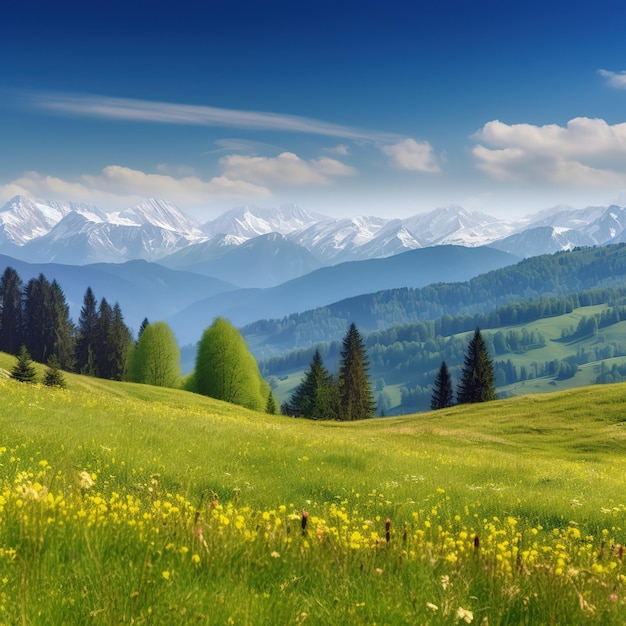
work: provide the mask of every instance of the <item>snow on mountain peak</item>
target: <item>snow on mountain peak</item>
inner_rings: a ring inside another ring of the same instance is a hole
[[[208,235],[213,236],[222,233],[248,238],[275,232],[286,235],[294,231],[328,218],[324,216],[309,212],[294,204],[286,204],[276,208],[267,209],[249,205],[235,208],[223,214],[214,220],[205,224],[204,229]]]
[[[197,221],[189,217],[173,205],[163,200],[151,198],[142,201],[136,205],[120,212],[109,214],[109,223],[128,226],[137,226],[152,225],[167,230],[180,233],[197,238],[202,237],[202,227]]]

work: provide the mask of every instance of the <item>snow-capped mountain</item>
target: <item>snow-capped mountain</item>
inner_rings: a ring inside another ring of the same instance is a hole
[[[476,246],[485,245],[509,235],[516,229],[513,222],[499,219],[477,211],[469,211],[457,205],[436,209],[428,213],[422,214],[403,220],[403,224],[407,230],[428,246],[449,244],[453,245]]]
[[[608,207],[594,206],[590,206],[582,209],[578,209],[565,205],[558,205],[524,217],[518,222],[520,230],[530,227],[549,226],[558,228],[573,229],[583,228],[595,220],[601,217],[606,211]]]
[[[18,195],[7,202],[0,210],[0,242],[10,242],[18,246],[22,246],[32,240],[45,235],[64,217],[73,212],[80,214],[102,214],[95,206],[81,203],[51,201],[43,202],[24,196]]]
[[[490,247],[524,258],[544,254],[549,254],[564,250],[570,250],[578,246],[593,246],[595,242],[583,232],[570,228],[556,227],[545,225],[532,227],[490,244]]]
[[[291,233],[289,239],[309,250],[316,253],[320,258],[329,261],[333,264],[348,260],[355,260],[358,255],[357,251],[364,245],[369,244],[381,231],[388,224],[389,220],[376,217],[369,217],[362,216],[350,218],[327,219]]]
[[[205,224],[204,231],[208,236],[215,236],[219,234],[227,234],[248,239],[255,236],[267,234],[274,232],[284,235],[331,218],[307,211],[295,204],[287,204],[276,208],[267,209],[253,206],[245,206],[236,208],[226,212],[216,219]]]
[[[580,227],[580,230],[590,237],[596,245],[599,245],[624,241],[623,234],[626,227],[626,208],[613,205],[605,209],[603,213],[596,219],[590,223]]]
[[[206,273],[213,266],[226,274],[248,280],[255,272],[244,273],[252,262],[263,268],[261,256],[274,254],[286,260],[286,241],[279,237],[270,237],[240,254],[230,254],[246,242],[274,233],[288,238],[298,262],[271,273],[274,277],[294,275],[316,265],[332,265],[342,262],[386,257],[417,248],[450,244],[471,247],[489,245],[524,257],[585,245],[601,245],[626,241],[626,208],[594,206],[580,209],[560,205],[514,221],[501,219],[454,205],[404,219],[389,219],[368,216],[332,218],[289,204],[274,208],[247,206],[236,208],[203,225],[166,201],[151,198],[122,211],[106,211],[89,204],[37,200],[17,195],[0,209],[0,252],[26,261],[80,264],[95,262],[121,262],[137,259],[159,261],[171,268],[191,268]],[[218,264],[212,262],[223,257],[227,260]],[[226,262],[240,266],[226,268]]]
[[[175,206],[165,201],[151,198],[143,201],[135,206],[116,213],[109,213],[107,222],[124,226],[143,226],[150,225],[162,229],[185,235],[192,239],[197,239],[203,237],[203,229],[200,223],[185,214]]]
[[[381,228],[376,235],[367,242],[362,244],[353,251],[353,258],[357,260],[364,259],[383,258],[396,255],[406,251],[425,247],[413,234],[409,232],[403,224],[402,220],[397,219],[390,221]]]
[[[5,205],[0,212],[7,243],[14,246],[4,246],[0,239],[0,249],[25,261],[76,264],[99,262],[122,262],[133,259],[156,260],[203,237],[201,225],[167,202],[150,199],[123,211],[107,213],[92,205],[68,203],[34,201],[28,198],[18,196]]]

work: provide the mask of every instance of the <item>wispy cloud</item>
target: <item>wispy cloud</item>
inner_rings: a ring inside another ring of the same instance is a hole
[[[257,154],[261,152],[270,150],[274,152],[280,152],[281,150],[278,146],[265,142],[248,139],[234,138],[224,138],[213,141],[217,148],[212,150],[208,150],[205,154],[211,154],[228,152],[231,153],[248,153]]]
[[[355,169],[335,159],[324,157],[319,159],[305,160],[290,152],[284,152],[275,157],[253,157],[241,155],[229,155],[221,158],[219,162],[226,177],[249,181],[256,184],[289,186],[326,185],[330,183],[332,177],[341,176],[348,176],[356,173]]]
[[[146,197],[157,197],[169,199],[183,206],[204,207],[223,200],[240,201],[246,199],[271,197],[272,193],[268,188],[246,181],[232,179],[225,175],[214,177],[209,180],[203,180],[195,176],[175,176],[150,173],[118,165],[109,165],[97,174],[83,174],[72,180],[42,174],[32,171],[4,185],[0,185],[0,197],[10,197],[20,194],[41,198],[79,201],[88,202],[108,208],[122,208],[133,204]]]
[[[326,152],[337,155],[342,156],[347,156],[350,152],[349,147],[344,144],[338,144],[337,146],[326,148]]]
[[[621,89],[626,89],[626,71],[616,72],[611,71],[603,69],[600,69],[596,72],[604,78],[605,78],[608,85],[614,88]]]
[[[577,186],[626,185],[626,123],[610,125],[605,120],[580,117],[569,121],[565,127],[557,125],[506,124],[496,120],[488,122],[473,138],[481,142],[472,149],[476,166],[494,179],[508,181],[556,183]]]
[[[320,135],[353,140],[365,140],[388,143],[402,139],[398,134],[349,127],[311,118],[279,113],[239,110],[205,106],[77,94],[60,94],[38,93],[26,97],[32,106],[55,113],[121,120],[169,124],[226,127],[256,130],[269,130]]]

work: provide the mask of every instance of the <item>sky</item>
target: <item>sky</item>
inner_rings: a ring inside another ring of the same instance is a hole
[[[168,200],[203,222],[244,203],[271,208],[289,202],[329,216],[372,215],[401,218],[455,204],[502,218],[521,216],[560,204],[575,206],[626,204],[626,8],[624,0],[499,2],[474,0],[350,1],[333,0],[160,2],[131,0],[96,3],[68,0],[58,3],[23,0],[4,5],[0,19],[0,205],[16,195],[93,203],[106,210],[120,210],[150,196]]]

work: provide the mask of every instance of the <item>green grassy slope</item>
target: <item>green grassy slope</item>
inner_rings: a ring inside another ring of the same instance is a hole
[[[621,558],[611,554],[610,544],[624,541],[626,446],[624,385],[582,388],[418,415],[356,423],[319,423],[260,414],[189,393],[67,375],[68,389],[56,390],[0,378],[0,623],[182,623],[446,624],[469,623],[460,609],[471,611],[473,623],[621,623],[626,592]],[[77,486],[85,470],[96,480],[91,488]],[[11,369],[14,358],[0,354],[0,368]],[[309,511],[307,534],[301,532],[302,509]],[[390,542],[385,539],[385,519],[391,519]],[[480,549],[472,547],[473,535],[480,535]]]
[[[497,391],[502,397],[518,396],[533,393],[547,393],[595,384],[602,362],[610,369],[614,363],[620,365],[626,361],[626,356],[603,359],[595,359],[595,350],[600,350],[610,344],[621,345],[626,343],[626,322],[620,322],[603,328],[595,335],[567,340],[561,340],[562,329],[576,328],[583,317],[589,317],[610,309],[609,305],[597,305],[578,308],[568,314],[540,319],[530,323],[505,326],[495,329],[483,330],[482,334],[488,342],[497,331],[506,334],[510,332],[535,331],[545,337],[545,345],[522,352],[512,352],[495,355],[491,349],[491,357],[495,362],[510,360],[519,372],[522,365],[532,374],[535,362],[541,366],[547,362],[575,357],[580,350],[590,355],[588,363],[581,364],[576,374],[570,378],[560,380],[558,374],[541,376],[511,384],[498,386]],[[395,413],[405,412],[405,408],[401,406],[401,387],[412,386],[411,377],[428,371],[430,381],[434,381],[436,370],[431,371],[418,360],[410,367],[396,370],[374,362],[371,369],[371,380],[382,379],[387,383],[384,389],[391,399],[391,411]],[[304,370],[299,368],[283,372],[271,378],[275,395],[280,403],[286,401],[303,376]],[[466,344],[472,333],[460,333],[445,340],[450,342],[461,340]],[[420,410],[428,410],[430,395],[429,390],[420,406]],[[406,353],[406,359],[412,355],[409,348]],[[449,366],[454,364],[448,359]],[[448,358],[445,353],[441,358]]]

